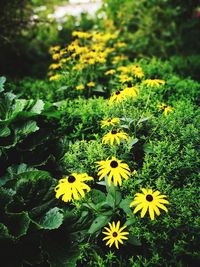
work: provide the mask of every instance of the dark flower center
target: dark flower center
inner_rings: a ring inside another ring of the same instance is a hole
[[[69,176],[68,178],[68,182],[71,183],[75,182],[76,180],[77,179],[73,176]]]
[[[116,91],[115,94],[118,95],[120,94],[120,91]]]
[[[111,119],[106,120],[109,122],[111,122]]]
[[[116,134],[117,132],[117,130],[112,130],[111,132],[112,134]]]
[[[112,161],[111,161],[110,165],[113,169],[114,168],[118,167],[118,162],[114,160]]]
[[[146,196],[146,200],[150,202],[153,201],[153,196],[149,194]]]
[[[113,232],[113,237],[117,237],[118,236],[117,232]]]

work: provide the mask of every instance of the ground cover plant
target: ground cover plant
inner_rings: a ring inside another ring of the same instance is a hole
[[[0,79],[0,234],[1,260],[7,267],[50,266],[56,267],[97,266],[101,267],[122,266],[138,267],[149,266],[198,266],[199,258],[199,189],[198,185],[200,165],[200,114],[199,105],[200,90],[195,67],[191,75],[186,75],[187,70],[193,61],[192,57],[183,66],[179,66],[179,62],[183,62],[183,58],[175,56],[165,60],[155,57],[133,57],[130,51],[133,44],[127,36],[129,31],[122,36],[114,17],[112,23],[104,20],[91,29],[83,31],[77,28],[71,31],[71,37],[62,44],[55,43],[46,53],[52,58],[45,79],[41,80],[29,76],[16,81],[2,75]],[[115,12],[109,3],[106,12]],[[130,22],[127,15],[127,28]],[[132,2],[127,0],[128,7]]]

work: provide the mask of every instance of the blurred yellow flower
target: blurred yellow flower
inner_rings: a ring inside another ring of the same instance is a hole
[[[137,96],[138,94],[138,89],[135,87],[128,87],[122,90],[122,94],[127,97],[133,97],[133,98]]]
[[[59,80],[62,76],[59,74],[58,74],[51,76],[49,79],[50,81],[54,81]]]
[[[109,100],[109,105],[116,103],[118,103],[122,102],[125,98],[125,96],[122,92],[122,91],[117,90],[119,91],[114,92],[111,96]]]
[[[116,71],[113,69],[111,69],[107,71],[106,70],[105,75],[113,75]]]
[[[81,85],[76,86],[76,90],[84,90],[85,88],[83,84],[79,84]]]
[[[73,31],[72,34],[73,37],[84,38],[82,39],[87,39],[91,37],[91,34],[87,32],[75,31]]]
[[[56,53],[52,55],[52,59],[55,60],[59,60],[60,58],[60,54],[58,53]]]
[[[164,85],[165,83],[165,81],[160,79],[147,79],[143,81],[143,84],[149,87],[159,87],[160,85]]]
[[[52,63],[49,67],[50,71],[51,70],[59,69],[61,65],[58,63]]]
[[[118,76],[121,83],[124,83],[129,82],[133,80],[133,78],[128,76],[129,75],[120,75]]]
[[[164,115],[167,116],[168,114],[169,113],[173,111],[173,108],[172,107],[167,105],[164,103],[162,103],[162,104],[158,106],[160,110],[163,110]]]
[[[59,51],[61,47],[58,45],[50,47],[49,52],[51,54],[52,54]]]
[[[94,82],[91,82],[87,83],[87,86],[90,87],[94,87],[95,85],[95,83]]]

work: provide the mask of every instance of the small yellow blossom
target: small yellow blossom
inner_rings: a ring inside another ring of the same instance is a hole
[[[107,71],[106,70],[105,75],[113,75],[116,71],[113,69],[111,69]]]
[[[48,79],[51,81],[54,81],[59,80],[62,76],[60,74],[56,74],[52,76]]]
[[[101,121],[101,128],[103,128],[109,126],[113,126],[120,123],[120,119],[118,118],[108,118],[110,119],[105,119]]]
[[[51,54],[52,54],[59,51],[61,47],[58,45],[50,47],[49,52]]]
[[[83,84],[79,84],[81,85],[76,86],[76,90],[81,90],[85,89],[84,85]]]
[[[131,82],[133,79],[134,78],[127,76],[129,75],[121,75],[120,74],[119,79],[121,83]]]
[[[60,54],[58,53],[56,53],[52,55],[52,59],[55,60],[55,61],[60,59]]]
[[[94,87],[95,85],[95,83],[94,82],[91,82],[87,83],[87,86],[90,87]]]
[[[167,105],[164,103],[162,103],[162,104],[158,106],[160,110],[163,110],[164,115],[167,116],[168,114],[169,113],[173,111],[173,108],[172,107]]]
[[[58,63],[52,63],[49,67],[50,70],[55,70],[60,68],[60,64]]]

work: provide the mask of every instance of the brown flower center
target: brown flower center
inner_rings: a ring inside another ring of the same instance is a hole
[[[115,94],[118,95],[120,94],[120,91],[116,91]]]
[[[69,184],[70,183],[74,183],[76,180],[77,179],[73,176],[69,176],[68,179]]]
[[[153,196],[149,194],[146,196],[146,200],[149,202],[153,201]]]
[[[111,122],[111,119],[106,120],[109,122]]]
[[[112,129],[111,134],[116,134],[117,132],[117,130],[113,130]]]
[[[112,161],[111,161],[110,165],[113,169],[114,168],[118,167],[118,162],[114,160]]]
[[[117,237],[118,236],[117,232],[113,232],[112,236],[113,234],[113,237]]]

